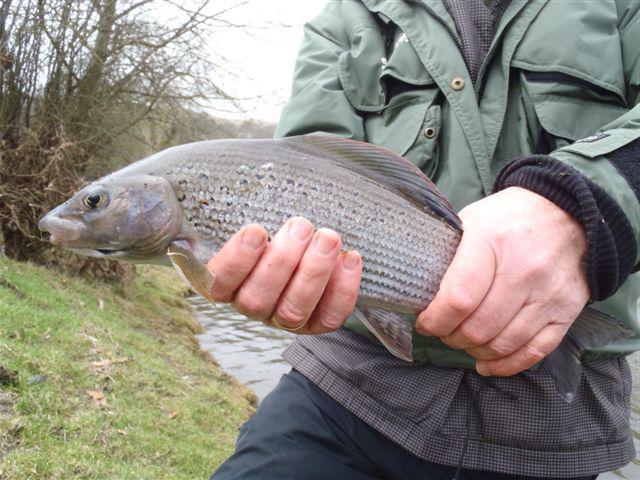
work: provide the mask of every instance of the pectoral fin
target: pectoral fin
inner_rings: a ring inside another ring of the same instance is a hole
[[[571,403],[575,399],[582,375],[582,365],[580,359],[581,352],[588,349],[601,348],[618,339],[634,337],[635,333],[632,328],[614,317],[591,307],[586,307],[580,314],[557,349],[544,359],[543,364],[553,379],[558,392],[567,403]]]
[[[195,256],[192,252],[174,244],[170,244],[167,250],[167,254],[170,260],[185,281],[189,285],[199,294],[211,302],[214,302],[211,293],[215,280],[215,275],[210,272]]]
[[[358,305],[355,311],[356,315],[359,319],[378,339],[387,349],[390,353],[403,360],[413,362],[412,349],[412,328],[410,323],[400,314],[385,310]]]
[[[581,380],[582,372],[582,365],[579,356],[579,349],[570,331],[558,347],[543,360],[543,364],[547,371],[553,379],[554,383],[559,394],[565,402],[570,403],[574,400]]]

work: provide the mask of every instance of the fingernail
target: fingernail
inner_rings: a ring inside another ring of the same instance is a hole
[[[481,362],[476,362],[476,370],[479,375],[484,376],[490,376],[490,371],[488,367],[485,363]]]
[[[258,227],[254,226],[250,226],[245,229],[242,235],[242,243],[247,246],[253,249],[257,249],[264,244],[265,240],[264,230]]]
[[[296,238],[301,241],[307,239],[310,234],[312,230],[311,226],[309,222],[301,218],[295,218],[290,221],[289,229],[289,233]]]
[[[314,243],[314,249],[319,253],[325,255],[330,253],[334,251],[337,245],[337,239],[334,235],[322,230],[318,230],[320,231],[316,232]]]
[[[351,251],[344,254],[344,258],[343,263],[345,269],[350,270],[356,270],[360,263],[361,259],[360,255],[356,251]]]

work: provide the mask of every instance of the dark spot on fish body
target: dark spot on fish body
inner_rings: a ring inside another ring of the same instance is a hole
[[[188,181],[187,180],[183,178],[178,181],[178,184],[183,186],[188,184]]]
[[[177,197],[177,201],[179,202],[183,202],[186,198],[186,194],[182,193]]]

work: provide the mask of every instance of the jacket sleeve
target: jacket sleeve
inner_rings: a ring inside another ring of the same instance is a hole
[[[341,10],[343,6],[343,1],[330,1],[318,18],[305,25],[304,36],[295,69],[291,97],[284,108],[274,136],[280,137],[313,133],[323,133],[337,135],[362,141],[364,135],[362,119],[352,107],[342,89],[337,67],[340,56],[349,49],[349,29],[343,24]]]
[[[552,152],[547,156],[534,155],[514,160],[501,171],[493,188],[497,190],[516,185],[530,189],[548,198],[577,218],[583,225],[587,238],[587,272],[593,300],[602,300],[614,294],[630,273],[638,270],[640,246],[640,44],[640,2],[618,1],[618,7],[620,36],[625,78],[627,104],[632,106],[627,113],[588,137]]]

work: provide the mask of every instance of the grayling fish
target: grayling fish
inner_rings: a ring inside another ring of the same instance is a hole
[[[138,262],[172,264],[198,293],[211,300],[210,292],[215,279],[203,265],[245,224],[262,224],[273,235],[290,216],[304,216],[317,228],[330,227],[341,235],[345,249],[357,249],[363,259],[363,273],[356,315],[393,355],[411,362],[412,327],[401,314],[422,312],[433,299],[442,278],[455,253],[462,234],[461,222],[451,206],[428,178],[411,163],[384,148],[336,137],[307,136],[273,140],[223,140],[199,142],[167,149],[95,181],[41,219],[40,228],[51,233],[51,242],[85,255]],[[543,361],[564,400],[572,401],[581,376],[580,351],[608,344],[615,338],[634,335],[629,327],[599,311],[585,308],[560,347]]]

